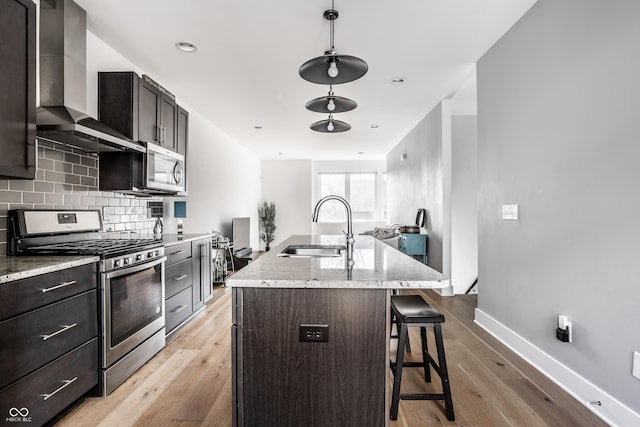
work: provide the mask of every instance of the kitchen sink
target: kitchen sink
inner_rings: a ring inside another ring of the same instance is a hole
[[[288,257],[304,258],[327,257],[337,257],[341,256],[341,251],[346,250],[346,246],[340,245],[289,245],[280,252],[277,256]]]

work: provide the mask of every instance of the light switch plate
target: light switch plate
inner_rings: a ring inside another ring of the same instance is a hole
[[[633,355],[632,374],[635,378],[640,379],[640,352],[636,351],[634,351]]]
[[[502,205],[502,219],[505,220],[516,220],[516,222],[519,218],[519,205],[515,204],[511,204],[513,205]]]

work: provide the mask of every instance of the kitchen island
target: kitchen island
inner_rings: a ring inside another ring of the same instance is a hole
[[[370,236],[356,236],[352,257],[345,251],[338,257],[299,258],[277,256],[288,245],[344,245],[345,236],[293,236],[229,278],[226,285],[233,287],[232,363],[233,367],[233,419],[236,426],[305,425],[327,426],[344,425],[388,426],[389,300],[391,289],[426,288],[446,288],[450,281],[436,271]]]

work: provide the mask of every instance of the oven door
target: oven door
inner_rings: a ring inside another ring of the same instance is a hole
[[[145,187],[149,189],[162,190],[173,192],[181,192],[185,190],[184,163],[184,156],[180,154],[156,145],[148,143],[145,167],[146,178]]]
[[[103,281],[102,308],[103,324],[103,367],[107,368],[165,326],[164,289],[164,268],[166,256],[147,263],[112,272],[102,273]]]

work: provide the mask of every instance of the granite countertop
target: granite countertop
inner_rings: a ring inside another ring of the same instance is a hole
[[[201,234],[184,234],[180,240],[177,234],[163,234],[162,240],[167,247],[175,245],[205,238],[211,239],[212,235],[208,233]]]
[[[47,256],[8,256],[0,257],[0,284],[52,272],[74,267],[96,262],[101,259],[97,256],[71,256],[67,255],[57,256]]]
[[[296,244],[312,244],[345,245],[345,236],[326,236],[294,235],[228,278],[226,282],[226,286],[237,287],[312,288],[373,288],[390,289],[413,288],[444,288],[449,286],[449,279],[433,269],[406,255],[394,248],[370,236],[361,235],[355,236],[355,241],[352,268],[347,268],[346,250],[341,257],[327,258],[294,258],[277,256],[286,246]]]

